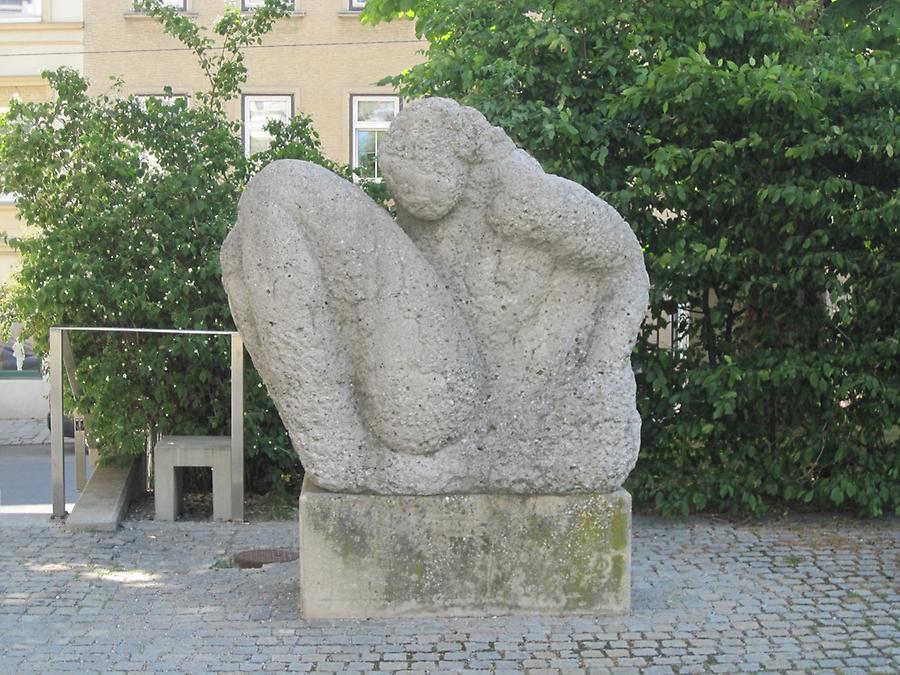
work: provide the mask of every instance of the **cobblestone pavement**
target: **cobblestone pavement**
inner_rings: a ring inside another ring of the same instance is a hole
[[[38,445],[50,443],[49,429],[47,427],[46,419],[0,419],[0,446]]]
[[[180,522],[168,524],[130,521],[116,535],[72,534],[56,525],[17,527],[0,522],[0,673],[25,673],[135,671],[212,672],[257,670],[339,672],[375,671],[532,673],[637,672],[653,673],[742,672],[888,673],[900,671],[900,593],[898,575],[900,536],[897,518],[870,523],[826,517],[740,526],[712,519],[667,520],[636,516],[634,523],[633,614],[617,618],[565,618],[553,617],[426,620],[304,621],[297,616],[297,565],[271,565],[257,571],[229,567],[228,555],[245,548],[297,546],[296,527],[289,522],[240,525]]]

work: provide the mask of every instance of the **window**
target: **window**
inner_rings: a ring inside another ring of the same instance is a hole
[[[399,111],[400,101],[399,96],[352,96],[352,145],[351,166],[360,178],[378,180],[382,180],[378,164],[378,149],[382,138]]]
[[[366,4],[366,0],[350,0],[350,10],[360,10],[364,8]]]
[[[146,103],[148,99],[156,99],[160,104],[168,106],[172,105],[179,101],[185,101],[186,104],[189,98],[185,95],[135,95],[134,98],[142,108],[146,108]]]
[[[0,21],[9,20],[28,20],[33,21],[40,20],[42,12],[42,4],[41,0],[0,0]]]
[[[16,194],[10,193],[0,192],[0,205],[7,204],[15,204]],[[5,117],[9,111],[9,105],[0,105],[0,119],[5,121]],[[10,100],[19,100],[19,95],[14,93]]]
[[[280,120],[287,123],[293,114],[293,97],[289,95],[244,95],[243,100],[243,109],[244,143],[245,153],[249,156],[266,149],[273,138],[264,128],[267,122],[271,120]]]
[[[265,0],[241,0],[241,11],[249,11],[261,8],[265,5]],[[296,2],[289,3],[296,13]]]
[[[162,0],[161,4],[165,6],[170,6],[182,11],[187,11],[187,0]]]
[[[663,310],[658,323],[655,323],[651,339],[660,348],[671,350],[677,353],[684,353],[688,348],[690,341],[688,332],[691,320],[691,313],[688,305],[682,304],[676,304],[673,310]],[[653,322],[653,317],[648,313],[645,320]]]

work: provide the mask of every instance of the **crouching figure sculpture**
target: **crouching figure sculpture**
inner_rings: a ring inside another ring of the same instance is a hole
[[[478,112],[443,98],[410,103],[395,120],[381,145],[380,167],[397,205],[397,222],[353,184],[318,166],[302,161],[274,161],[251,181],[241,199],[237,223],[221,250],[223,279],[236,323],[308,473],[300,497],[300,609],[306,618],[624,612],[630,604],[630,495],[620,487],[637,460],[640,427],[630,353],[646,308],[648,285],[640,247],[628,225],[609,205],[570,181],[549,175]]]
[[[636,462],[640,428],[630,354],[646,308],[648,283],[639,242],[615,209],[576,184],[547,173],[478,112],[442,98],[410,103],[397,118],[382,144],[380,166],[397,206],[397,223],[356,186],[309,162],[285,160],[272,163],[250,182],[240,202],[238,222],[221,250],[223,278],[236,324],[288,430],[308,474],[320,488],[337,492],[412,495],[492,493],[535,494],[607,493],[620,486]]]

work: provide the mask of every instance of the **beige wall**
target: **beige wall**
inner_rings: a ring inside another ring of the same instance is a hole
[[[54,70],[63,65],[83,71],[83,33],[81,0],[43,0],[41,15],[20,19],[14,17],[0,20],[0,107],[6,108],[12,99],[33,102],[47,101],[51,94],[50,89],[40,75],[45,70]],[[47,410],[47,384],[44,380],[0,378],[0,418],[43,417]],[[26,233],[22,223],[18,218],[11,198],[7,195],[0,195],[0,234],[18,238]],[[7,283],[19,266],[19,255],[0,238],[0,285]],[[0,343],[5,342],[5,336],[0,336]]]
[[[326,153],[337,162],[349,163],[351,148],[350,95],[390,93],[389,88],[376,86],[377,81],[421,61],[425,43],[416,41],[411,23],[400,22],[374,27],[360,25],[357,12],[349,11],[349,0],[297,0],[297,13],[281,22],[265,40],[265,45],[285,45],[246,51],[251,76],[244,88],[246,94],[292,94],[295,110],[312,116]],[[123,79],[126,93],[155,94],[168,85],[177,93],[191,95],[206,84],[190,53],[179,49],[179,42],[165,35],[156,21],[132,12],[132,0],[43,0],[41,17],[18,21],[0,21],[0,107],[15,97],[29,101],[47,100],[51,92],[39,75],[44,70],[66,65],[85,73],[92,82],[92,93],[110,91],[112,75]],[[12,416],[41,416],[46,414],[45,383],[38,381],[0,379],[0,418]],[[209,26],[222,11],[226,0],[188,0],[188,15]],[[0,232],[17,237],[24,233],[10,199],[0,197]],[[0,239],[0,284],[5,283],[18,266],[18,255]],[[228,112],[237,120],[241,117],[241,101],[233,101]]]
[[[3,235],[13,238],[21,237],[25,232],[23,224],[17,217],[16,210],[11,196],[0,194],[0,285],[7,283],[19,266],[19,257],[17,252],[8,245]],[[37,76],[0,76],[0,106],[7,107],[13,98],[28,102],[38,102],[48,100],[50,93],[49,88],[44,80]],[[0,40],[2,37],[2,24],[0,24]],[[0,56],[0,64],[5,60]]]
[[[53,70],[64,65],[80,71],[83,67],[83,31],[80,0],[45,0],[42,4],[42,16],[33,20],[14,20],[0,21],[0,107],[6,108],[12,99],[33,102],[49,100],[50,89],[40,75],[45,70]],[[21,222],[17,219],[14,205],[9,197],[0,195],[0,233],[13,237],[21,236],[24,232]],[[0,285],[5,284],[18,265],[18,255],[0,238]]]
[[[265,38],[265,48],[248,49],[245,54],[250,76],[244,88],[244,94],[284,94],[293,96],[295,111],[310,115],[321,138],[326,154],[335,161],[350,163],[350,95],[356,94],[390,93],[390,89],[375,85],[383,77],[398,73],[425,58],[416,52],[424,48],[425,43],[416,41],[411,22],[398,22],[372,27],[359,24],[358,13],[349,11],[349,0],[297,0],[297,14],[279,22],[274,31]],[[161,27],[152,19],[132,13],[130,0],[85,0],[85,48],[89,53],[85,60],[85,71],[95,93],[109,91],[111,75],[123,79],[126,94],[158,94],[166,84],[177,94],[190,94],[205,87],[205,81],[191,54],[185,51],[158,51],[168,49],[177,50],[179,43],[163,33]],[[204,25],[210,25],[222,12],[225,0],[188,0],[188,14]],[[236,119],[241,118],[241,102],[233,101],[228,112]],[[141,53],[99,53],[119,50],[157,50]],[[359,44],[378,41],[383,44]]]

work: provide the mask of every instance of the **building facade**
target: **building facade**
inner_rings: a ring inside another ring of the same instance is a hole
[[[83,72],[84,64],[82,0],[0,0],[0,113],[5,113],[12,100],[40,102],[48,100],[51,92],[41,72],[67,66]],[[39,360],[35,358],[28,342],[19,333],[19,327],[14,327],[11,339],[0,340],[0,418],[39,417],[47,413],[46,383],[41,377]],[[18,266],[18,254],[8,243],[8,239],[27,235],[23,224],[18,220],[12,196],[0,194],[0,286],[8,282]]]
[[[244,51],[249,74],[242,98],[231,102],[227,113],[242,122],[244,147],[249,154],[266,146],[268,138],[263,128],[268,118],[287,118],[302,112],[312,118],[326,154],[334,161],[356,166],[361,174],[378,178],[378,142],[401,105],[393,89],[376,83],[421,61],[426,43],[416,39],[411,22],[396,22],[374,27],[362,25],[358,16],[366,0],[296,0],[293,15],[278,22],[263,44]],[[93,94],[112,92],[114,79],[122,80],[122,93],[157,97],[169,86],[174,95],[190,97],[206,88],[206,81],[192,54],[165,33],[156,21],[134,10],[133,0],[0,0],[0,114],[7,109],[11,100],[47,101],[52,93],[40,73],[66,65],[86,74]],[[12,338],[0,345],[0,418],[41,417],[47,413],[46,382],[40,377],[40,364],[15,326]],[[28,234],[17,216],[12,196],[0,194],[0,285],[7,283],[18,267],[18,256],[2,235],[13,238]],[[163,0],[207,28],[230,6],[251,13],[263,0]]]
[[[359,15],[365,0],[296,0],[293,15],[278,22],[262,45],[245,49],[245,61],[250,74],[242,98],[231,102],[227,113],[243,122],[245,148],[249,153],[264,147],[268,140],[262,127],[269,118],[285,118],[301,112],[310,116],[321,138],[325,154],[334,161],[359,166],[362,173],[377,176],[377,142],[401,104],[391,88],[376,84],[386,76],[394,75],[422,60],[425,43],[416,39],[412,23],[400,21],[373,27],[360,24]],[[85,0],[85,71],[94,93],[109,92],[112,77],[122,79],[125,93],[140,95],[161,95],[165,86],[171,87],[173,95],[190,96],[206,87],[204,76],[193,57],[153,19],[134,11],[132,0]],[[250,12],[263,0],[165,0],[204,26],[210,26],[228,5]]]

